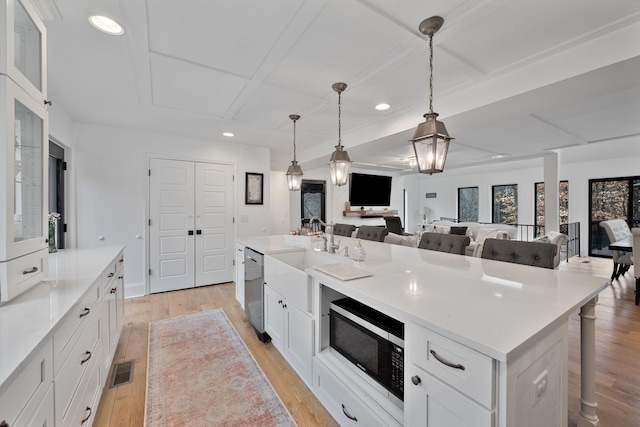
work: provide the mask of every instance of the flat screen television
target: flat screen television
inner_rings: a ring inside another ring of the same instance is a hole
[[[352,207],[363,206],[390,206],[392,178],[391,176],[372,175],[356,173],[351,173],[349,181],[349,200]]]

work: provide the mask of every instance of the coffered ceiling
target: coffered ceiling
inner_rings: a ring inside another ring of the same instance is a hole
[[[49,97],[77,122],[138,129],[230,142],[220,134],[233,131],[232,143],[264,146],[272,149],[272,169],[285,170],[292,157],[291,113],[302,115],[297,125],[298,158],[304,169],[325,165],[337,139],[337,95],[330,86],[339,80],[349,84],[342,96],[342,142],[357,165],[392,170],[407,168],[412,152],[408,139],[428,108],[428,39],[417,31],[420,21],[435,14],[445,17],[445,26],[434,36],[434,106],[453,137],[447,169],[493,161],[496,154],[509,158],[532,158],[554,148],[630,140],[640,134],[640,0],[329,0],[178,0],[33,0],[44,16],[48,32]],[[122,23],[126,34],[116,37],[99,33],[88,24],[87,17],[98,12]],[[383,113],[373,109],[381,101],[393,107]]]

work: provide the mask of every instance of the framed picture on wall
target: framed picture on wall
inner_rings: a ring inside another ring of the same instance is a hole
[[[246,172],[245,199],[245,204],[259,205],[263,205],[263,173],[256,173]]]

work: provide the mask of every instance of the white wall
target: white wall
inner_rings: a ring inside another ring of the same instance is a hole
[[[285,172],[275,171],[271,171],[270,174],[271,179],[270,215],[271,234],[275,235],[280,234],[287,234],[291,230],[290,225],[290,211],[289,206],[290,192],[288,189],[288,184]]]
[[[125,286],[138,289],[145,281],[147,244],[145,240],[147,231],[148,171],[150,157],[226,163],[235,165],[235,211],[237,236],[269,235],[270,177],[269,167],[270,159],[269,150],[264,148],[148,132],[81,124],[76,126],[74,134],[77,175],[77,215],[78,247],[92,247],[104,245],[126,245]],[[245,181],[245,172],[264,173],[264,205],[244,205]]]

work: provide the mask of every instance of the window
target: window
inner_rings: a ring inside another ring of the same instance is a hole
[[[518,222],[518,209],[517,184],[512,184],[510,185],[502,185],[492,186],[492,223],[517,224]]]
[[[465,187],[463,188],[458,188],[458,213],[457,217],[459,222],[478,222],[479,202],[478,203],[479,195],[479,191],[478,187]]]
[[[545,234],[545,226],[544,182],[535,183],[535,215],[536,237]],[[559,182],[559,225],[564,225],[568,224],[568,199],[569,195],[568,193],[569,185],[567,180]]]
[[[590,222],[589,233],[590,246],[589,251],[589,256],[611,256],[611,252],[608,248],[609,240],[605,231],[598,225],[602,221],[621,218],[634,227],[640,226],[640,177],[594,179],[589,181],[590,192],[589,197]]]

